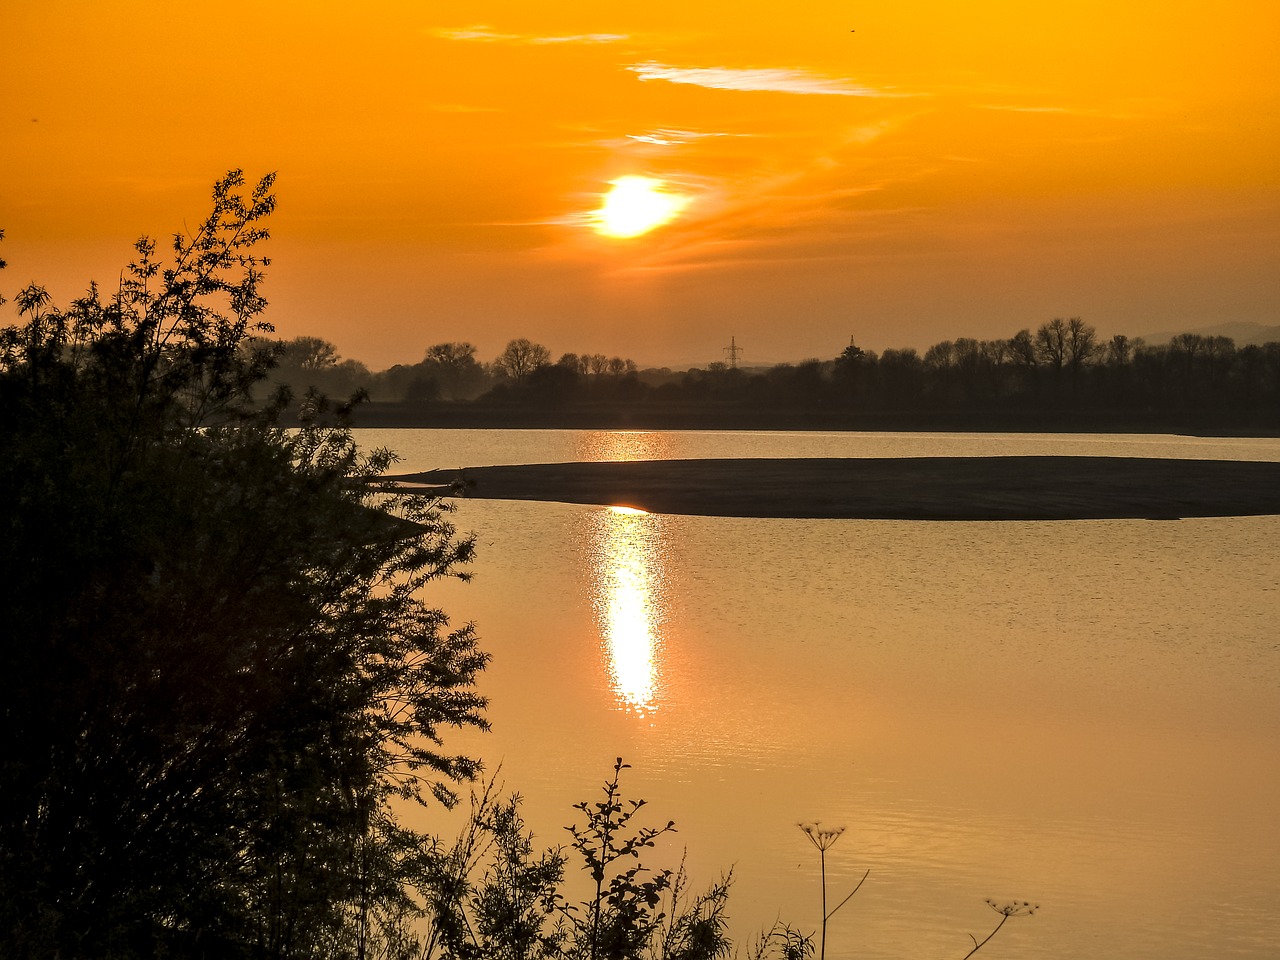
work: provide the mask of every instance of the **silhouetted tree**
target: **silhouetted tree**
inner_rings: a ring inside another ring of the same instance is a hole
[[[1084,370],[1097,354],[1098,350],[1096,330],[1078,317],[1068,319],[1066,326],[1065,353],[1065,361],[1070,377],[1073,396],[1080,392]]]
[[[1009,339],[1008,344],[1010,357],[1016,371],[1023,393],[1035,396],[1039,391],[1039,359],[1034,339],[1029,329],[1024,328]]]
[[[526,338],[512,339],[494,362],[494,367],[517,387],[522,386],[534,370],[550,363],[550,352],[545,346],[533,342]]]
[[[255,409],[248,395],[270,364],[273,347],[248,342],[271,328],[260,321],[263,259],[255,251],[275,202],[268,176],[247,193],[235,171],[215,185],[212,212],[192,236],[175,236],[172,265],[162,265],[145,237],[115,296],[103,301],[95,288],[63,312],[36,286],[17,297],[22,324],[0,331],[0,606],[5,612],[7,694],[0,706],[0,955],[7,957],[360,957],[384,919],[413,910],[408,884],[420,871],[419,839],[392,814],[397,798],[454,802],[453,784],[474,775],[476,763],[441,749],[444,727],[485,725],[473,681],[486,662],[469,628],[449,631],[444,614],[422,605],[420,588],[469,560],[473,543],[456,538],[436,502],[398,497],[363,480],[387,466],[388,454],[360,455],[344,427],[322,425],[325,403],[313,395],[301,430],[277,428],[278,403]]]
[[[472,399],[484,391],[488,381],[482,367],[476,359],[477,348],[469,342],[448,342],[433,345],[427,348],[422,365],[422,375],[435,382],[437,395],[446,400],[463,400]]]
[[[1251,405],[1263,398],[1267,392],[1265,350],[1264,346],[1249,344],[1239,349],[1237,353],[1237,361],[1233,370],[1233,394],[1238,401],[1245,405]]]
[[[955,376],[959,392],[969,403],[975,403],[992,395],[994,391],[990,373],[990,362],[981,342],[973,338],[958,338],[954,344]]]
[[[1098,350],[1096,331],[1091,325],[1087,324],[1079,317],[1074,317],[1067,320],[1066,341],[1066,363],[1073,371],[1077,372],[1094,357]]]
[[[1118,367],[1126,367],[1131,363],[1135,344],[1126,335],[1116,334],[1108,341],[1105,350],[1105,361],[1109,366]]]
[[[1168,345],[1142,344],[1135,348],[1132,364],[1133,376],[1136,391],[1149,405],[1171,409],[1184,407],[1186,399],[1175,387],[1176,377],[1171,350]]]
[[[896,407],[917,404],[922,392],[923,363],[915,348],[887,349],[881,355],[876,368],[884,405]]]
[[[568,402],[575,398],[581,385],[580,378],[576,371],[566,366],[558,364],[543,364],[533,369],[526,378],[524,388],[529,398],[538,403],[555,406]]]
[[[1035,336],[1035,346],[1037,359],[1051,371],[1055,378],[1060,375],[1067,362],[1068,352],[1068,332],[1067,321],[1061,318],[1054,318],[1037,328]]]
[[[1237,353],[1233,339],[1225,336],[1214,335],[1206,338],[1204,346],[1203,362],[1206,388],[1208,395],[1216,405],[1222,405],[1227,400],[1228,382]]]
[[[1014,376],[1015,362],[1009,339],[996,339],[982,342],[981,346],[990,383],[991,396],[1004,399],[1018,387]]]
[[[946,340],[935,344],[928,348],[923,358],[923,365],[928,374],[927,382],[931,396],[934,400],[952,404],[958,397],[957,370],[958,365],[955,345],[954,341]]]
[[[851,342],[834,361],[832,375],[837,391],[846,403],[855,404],[866,403],[871,389],[871,378],[876,359],[874,354],[870,354]]]
[[[1101,389],[1108,403],[1126,405],[1131,401],[1133,389],[1133,358],[1136,347],[1142,344],[1141,339],[1135,342],[1125,335],[1118,334],[1111,337],[1099,350],[1102,385]]]
[[[557,365],[564,367],[573,371],[580,376],[585,376],[588,372],[588,357],[569,352],[562,355],[557,362]]]
[[[294,398],[303,398],[310,389],[327,395],[348,398],[367,388],[374,378],[362,362],[349,359],[341,359],[334,344],[321,338],[312,336],[301,336],[278,344],[267,344],[274,350],[275,364],[257,392],[260,397],[268,396],[271,388],[287,386]],[[264,344],[253,344],[253,348],[261,348]]]
[[[284,354],[290,361],[303,370],[326,369],[336,365],[338,355],[336,346],[322,338],[311,336],[301,336],[285,343]]]

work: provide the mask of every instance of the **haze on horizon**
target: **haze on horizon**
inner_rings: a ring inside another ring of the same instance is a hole
[[[0,204],[6,295],[34,280],[65,304],[93,278],[109,289],[142,232],[163,240],[205,213],[209,187],[229,167],[279,172],[266,313],[281,336],[318,335],[373,367],[418,360],[429,344],[465,338],[491,357],[512,337],[528,337],[560,351],[615,353],[648,365],[717,360],[732,335],[748,361],[833,357],[854,337],[863,348],[919,347],[954,336],[1003,337],[1056,316],[1081,316],[1104,335],[1280,320],[1280,63],[1274,55],[1280,9],[1272,0],[1111,4],[1088,0],[1043,11],[995,0],[887,5],[808,4],[792,9],[656,2],[613,10],[586,3],[382,4],[371,10],[335,3],[76,3],[12,0],[1,7]],[[602,214],[615,183],[642,184],[666,206]]]

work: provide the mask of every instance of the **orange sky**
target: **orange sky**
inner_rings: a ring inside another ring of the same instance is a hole
[[[417,360],[430,343],[467,338],[486,360],[519,335],[561,351],[618,353],[646,364],[686,365],[720,359],[732,335],[756,363],[834,356],[854,337],[862,347],[925,346],[944,338],[1007,336],[1056,316],[1082,316],[1105,334],[1193,328],[1233,320],[1280,324],[1280,4],[1272,0],[1076,0],[1043,12],[1024,2],[918,0],[910,4],[572,3],[159,3],[8,0],[0,6],[0,225],[6,232],[0,290],[7,296],[34,279],[66,303],[91,278],[110,283],[140,232],[165,237],[205,212],[209,185],[229,167],[279,174],[267,313],[283,335],[319,334],[375,368]],[[688,202],[674,221],[630,240],[600,236],[589,223],[612,179],[639,175],[659,179]]]

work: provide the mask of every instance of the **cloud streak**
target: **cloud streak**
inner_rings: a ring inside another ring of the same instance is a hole
[[[606,44],[620,42],[630,38],[626,34],[595,33],[558,36],[545,36],[505,33],[497,31],[486,25],[475,25],[470,27],[456,28],[439,28],[432,31],[433,35],[441,39],[466,42],[508,43],[534,45],[580,44]]]
[[[1136,111],[1121,109],[1083,108],[1070,106],[1002,103],[974,103],[975,108],[990,111],[1072,117],[1079,117],[1121,121],[1142,119],[1151,115],[1149,111]]]
[[[863,97],[896,97],[904,95],[861,85],[847,79],[827,77],[802,71],[776,68],[747,69],[720,67],[678,67],[650,61],[626,66],[642,81],[656,80],[715,89],[755,92],[774,92],[791,94]]]
[[[534,44],[606,44],[619,42],[629,39],[628,35],[622,34],[592,33],[562,36],[530,37],[525,41]]]
[[[641,134],[626,134],[626,139],[642,143],[663,146],[681,145],[709,138],[734,137],[743,137],[754,136],[750,134],[710,131],[696,131],[667,128],[660,128]]]

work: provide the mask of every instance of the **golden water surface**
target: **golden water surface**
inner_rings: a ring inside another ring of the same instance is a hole
[[[998,920],[983,899],[1037,901],[1039,913],[1013,919],[984,952],[993,957],[1269,960],[1280,955],[1276,862],[1280,862],[1280,633],[1280,517],[1226,518],[1173,522],[937,523],[669,517],[618,508],[466,501],[455,520],[480,536],[474,582],[440,588],[433,599],[458,619],[473,619],[494,660],[482,679],[494,731],[469,743],[522,795],[539,843],[562,843],[577,800],[594,800],[617,755],[633,765],[623,780],[629,796],[649,799],[654,824],[675,818],[680,831],[654,862],[674,866],[684,847],[696,885],[734,868],[731,929],[741,943],[780,916],[806,929],[817,928],[817,857],[795,823],[814,819],[848,829],[826,856],[832,897],[840,898],[869,869],[867,884],[831,923],[830,958],[962,957]],[[696,454],[699,441],[721,452],[752,441],[718,436],[556,434],[499,439],[544,448],[546,460]],[[1076,443],[1083,454],[1097,451],[1086,439],[1032,438],[1029,444]],[[1259,459],[1280,459],[1280,444],[1243,446]],[[1177,455],[1178,438],[1164,438],[1161,455]],[[1132,456],[1114,437],[1096,444]],[[789,442],[813,447],[827,441],[803,436]]]

